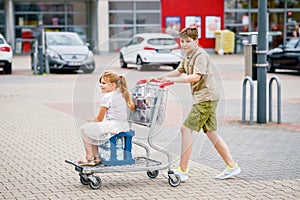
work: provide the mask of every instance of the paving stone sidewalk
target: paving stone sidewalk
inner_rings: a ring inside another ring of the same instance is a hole
[[[76,160],[83,156],[83,148],[78,132],[78,124],[72,113],[72,99],[65,99],[72,95],[73,79],[65,75],[58,76],[34,77],[24,70],[28,74],[24,75],[18,71],[12,76],[3,76],[0,80],[0,121],[0,166],[1,170],[0,189],[0,199],[117,199],[159,199],[296,199],[300,199],[300,156],[299,152],[300,132],[299,95],[290,92],[285,88],[283,102],[283,123],[279,125],[272,123],[265,125],[255,124],[251,126],[240,123],[240,93],[231,93],[227,97],[227,111],[225,124],[222,128],[221,134],[229,146],[234,157],[238,161],[243,171],[239,176],[225,181],[218,181],[213,178],[224,168],[224,164],[205,137],[203,133],[195,134],[195,140],[190,167],[190,178],[186,183],[182,183],[177,187],[171,187],[161,175],[154,179],[149,179],[145,172],[106,173],[100,174],[103,184],[99,190],[93,190],[80,183],[78,174],[71,165],[65,163],[65,159]],[[174,131],[178,131],[178,125],[171,123],[154,139],[157,143],[171,151],[175,157],[174,166],[178,165],[180,139],[178,134],[174,135]],[[225,87],[235,91],[241,88],[240,71],[234,72],[228,72],[222,71]],[[241,57],[235,55],[221,58],[218,62],[225,62],[224,67],[231,67],[235,60],[241,61]],[[299,81],[299,76],[286,77],[285,87],[295,88],[294,81]],[[136,133],[139,138],[143,138],[145,133],[137,129]],[[165,158],[154,153],[154,156],[164,162]],[[175,142],[163,143],[171,138]],[[43,93],[38,99],[38,93]],[[56,88],[64,88],[57,91]]]
[[[277,180],[249,180],[239,177],[224,181],[218,181],[213,178],[220,171],[196,162],[191,162],[191,180],[173,189],[161,175],[155,179],[149,179],[146,174],[141,172],[133,173],[121,173],[101,174],[103,185],[100,190],[92,190],[79,182],[79,177],[72,166],[65,163],[65,159],[76,160],[83,155],[77,150],[83,147],[77,134],[77,128],[74,124],[74,118],[69,114],[36,102],[28,96],[8,95],[0,94],[1,110],[1,124],[0,129],[1,145],[1,164],[0,199],[298,199],[300,194],[300,177]],[[251,173],[251,171],[244,171],[243,173]]]

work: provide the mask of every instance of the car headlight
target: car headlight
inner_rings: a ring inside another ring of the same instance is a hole
[[[87,57],[91,59],[92,57],[93,59],[93,55],[92,51],[89,51]]]
[[[60,59],[59,53],[58,55],[56,52],[52,51],[48,50],[50,51],[47,51],[47,55],[52,59]]]

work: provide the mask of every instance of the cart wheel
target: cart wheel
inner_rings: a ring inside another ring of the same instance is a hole
[[[173,187],[176,187],[180,185],[181,180],[179,176],[175,174],[176,180],[173,180],[170,176],[168,180],[169,184]]]
[[[85,179],[81,174],[80,176],[80,182],[84,185],[89,185],[90,181],[89,179]]]
[[[157,177],[159,173],[159,171],[157,170],[153,171],[147,171],[147,174],[149,178],[153,179]]]
[[[102,186],[102,182],[100,177],[96,176],[92,177],[96,179],[94,183],[91,179],[91,181],[89,183],[90,188],[93,189],[98,189]]]

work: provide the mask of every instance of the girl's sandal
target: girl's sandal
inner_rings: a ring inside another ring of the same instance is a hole
[[[90,159],[86,158],[82,158],[82,159],[78,161],[78,164],[82,166],[95,166],[96,164],[95,160],[93,159],[95,158]]]
[[[94,157],[94,162],[97,164],[95,165],[100,164],[101,164],[101,159],[99,154],[95,156]]]

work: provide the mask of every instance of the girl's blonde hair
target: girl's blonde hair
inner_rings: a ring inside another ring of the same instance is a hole
[[[132,109],[134,106],[134,104],[131,97],[130,92],[129,94],[126,78],[125,79],[124,75],[119,75],[116,73],[112,71],[105,71],[102,76],[99,78],[99,82],[101,82],[102,77],[105,81],[111,82],[109,83],[114,83],[116,84],[116,88],[119,89],[122,94],[123,98],[124,98],[127,104],[128,108]]]

